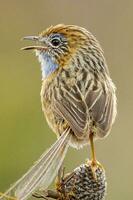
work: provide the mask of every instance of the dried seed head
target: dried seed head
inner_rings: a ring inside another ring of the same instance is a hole
[[[93,173],[91,168],[90,163],[86,163],[88,164],[83,164],[75,169],[73,172],[68,175],[61,181],[59,189],[58,187],[57,189],[61,196],[59,200],[102,200],[104,199],[106,192],[107,185],[106,181],[105,172],[101,167],[97,166],[95,173],[96,173],[96,178],[94,178]]]

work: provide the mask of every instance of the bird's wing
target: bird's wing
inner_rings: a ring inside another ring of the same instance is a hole
[[[115,107],[113,99],[113,92],[107,87],[106,86],[106,82],[96,84],[96,80],[95,82],[94,79],[90,79],[87,84],[86,93],[83,95],[80,85],[80,84],[77,83],[70,88],[72,89],[66,88],[68,87],[60,88],[61,91],[58,93],[62,94],[60,99],[55,99],[55,108],[60,115],[66,120],[76,135],[80,138],[84,137],[84,134],[88,128],[90,117],[94,122],[99,129],[99,136],[103,137],[109,130],[112,124],[114,113],[114,107]]]
[[[87,96],[86,99],[86,103],[87,103],[89,107],[91,105],[89,104],[93,105],[90,107],[90,115],[91,115],[93,120],[95,124],[98,129],[97,133],[99,137],[103,137],[108,133],[111,128],[115,118],[116,114],[116,97],[114,91],[108,90],[103,90],[102,88],[98,90],[102,91],[101,92],[99,97],[96,102],[95,101],[95,91],[90,92]],[[92,104],[90,103],[90,99],[93,101],[94,98],[94,103]],[[91,99],[90,97],[91,95]]]
[[[97,133],[100,137],[104,137],[107,134],[111,127],[115,117],[116,113],[116,103],[115,88],[111,80],[110,79],[110,84],[108,84],[104,81],[94,86],[92,91],[88,91],[87,95],[85,100],[87,105],[89,109],[90,116],[91,116],[95,124],[98,129]]]
[[[55,98],[54,104],[55,108],[55,109],[59,115],[60,115],[66,120],[73,131],[77,136],[79,138],[83,137],[83,133],[84,133],[87,127],[88,115],[87,110],[88,112],[87,106],[85,102],[82,97],[82,95],[77,85],[75,85],[70,88],[72,89],[64,88],[59,88],[60,90],[61,91],[57,92],[61,94],[61,98]]]

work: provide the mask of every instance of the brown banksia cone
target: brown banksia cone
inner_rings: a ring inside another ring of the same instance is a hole
[[[102,167],[98,166],[96,166],[95,173],[95,178],[92,171],[91,164],[91,162],[87,162],[86,164],[83,164],[78,167],[71,173],[65,176],[62,180],[57,188],[57,190],[59,194],[59,200],[103,200],[106,194],[107,185],[106,180],[105,171]]]
[[[34,194],[33,196],[37,198],[51,199],[66,200],[103,200],[106,194],[107,186],[106,178],[105,174],[105,170],[99,165],[95,166],[95,177],[94,175],[94,171],[92,171],[92,167],[91,162],[86,162],[88,163],[83,164],[76,168],[73,172],[68,174],[61,178],[60,182],[56,185],[56,191],[49,190],[39,193]]]

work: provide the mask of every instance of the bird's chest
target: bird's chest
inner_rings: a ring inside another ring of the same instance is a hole
[[[46,118],[50,119],[48,118],[52,118],[54,107],[54,92],[55,88],[54,83],[46,83],[45,80],[42,84],[41,93],[41,97],[42,109],[46,117]]]
[[[59,101],[63,99],[64,99],[67,94],[76,83],[76,73],[71,74],[71,71],[67,70],[63,70],[55,75],[53,79],[53,76],[52,79],[48,80],[49,81],[45,80],[44,81],[42,84],[41,95],[42,104],[45,110],[49,109],[49,107],[54,109],[54,105],[56,100]]]
[[[53,81],[44,81],[42,84],[41,95],[42,109],[45,115],[47,121],[49,125],[53,130],[55,132],[59,134],[60,134],[63,132],[67,125],[67,123],[64,119],[59,113],[56,108],[55,103],[56,101],[60,102],[64,99],[67,94],[67,93],[75,83],[75,76],[70,75],[68,71],[66,72],[63,71],[59,74],[61,75],[56,76],[51,80]]]
[[[55,105],[55,99],[58,94],[59,90],[59,84],[57,84],[57,82],[56,78],[51,82],[45,82],[45,81],[42,83],[41,96],[42,109],[44,113],[46,119],[48,123],[52,130],[58,134],[62,133],[63,131],[63,126],[62,126],[64,122],[63,118],[57,113]]]

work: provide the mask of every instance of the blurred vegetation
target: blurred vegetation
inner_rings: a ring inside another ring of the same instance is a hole
[[[40,96],[41,76],[39,65],[34,55],[29,52],[21,52],[19,49],[28,43],[20,41],[23,36],[28,35],[37,34],[48,26],[52,24],[64,23],[69,24],[76,24],[87,28],[95,35],[102,45],[104,50],[112,77],[117,86],[118,106],[118,117],[110,135],[107,139],[96,142],[97,154],[97,158],[105,167],[108,179],[108,200],[116,199],[129,200],[133,198],[132,185],[132,181],[133,175],[132,171],[133,165],[133,159],[131,154],[132,150],[133,131],[132,124],[133,99],[132,86],[133,82],[132,77],[133,70],[132,66],[132,55],[133,29],[131,25],[133,16],[133,1],[129,0],[126,1],[122,0],[108,0],[96,1],[86,0],[82,1],[78,0],[70,1],[38,0],[40,1],[24,0],[0,0],[0,134],[0,192],[8,188],[10,184],[17,180],[32,164],[42,153],[46,149],[55,141],[56,137],[48,127],[41,110]],[[87,147],[80,151],[70,149],[65,162],[67,165],[67,170],[74,168],[86,159],[88,155]]]

